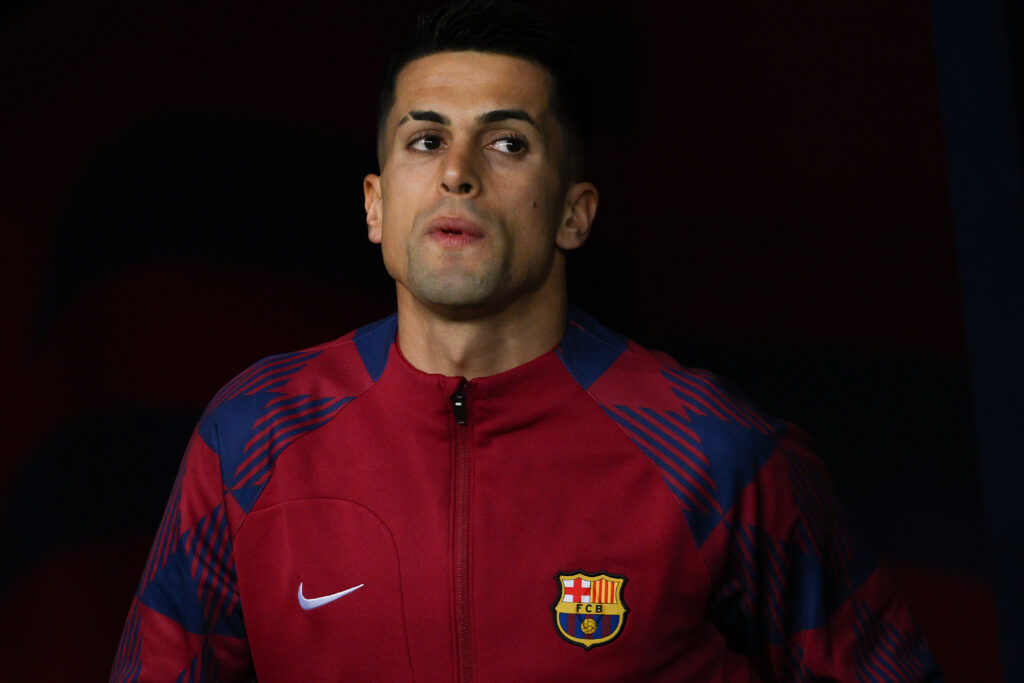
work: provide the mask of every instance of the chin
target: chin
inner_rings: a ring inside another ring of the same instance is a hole
[[[409,281],[409,288],[419,300],[442,306],[475,308],[487,304],[500,296],[496,273],[458,273],[445,276],[417,277],[414,273]]]

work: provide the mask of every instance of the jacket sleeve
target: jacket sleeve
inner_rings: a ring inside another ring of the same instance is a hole
[[[232,550],[232,536],[229,519],[234,516],[225,501],[219,459],[197,430],[192,436],[151,549],[145,569],[131,605],[112,670],[111,681],[157,681],[254,680],[239,600]]]
[[[712,616],[734,650],[747,653],[768,680],[786,681],[836,680],[878,683],[941,680],[940,672],[905,603],[872,556],[849,531],[845,513],[837,501],[820,460],[811,452],[805,433],[786,424],[778,445],[738,496],[727,527],[721,585],[712,604]]]

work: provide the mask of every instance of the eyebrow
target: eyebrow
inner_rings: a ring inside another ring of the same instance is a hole
[[[450,119],[434,111],[411,110],[408,114],[402,117],[397,125],[399,126],[411,120],[424,121],[429,121],[445,125],[450,125]]]
[[[521,109],[504,109],[500,110],[496,110],[485,113],[477,117],[477,122],[483,124],[492,123],[511,119],[523,121],[538,129],[540,128],[536,121],[525,111]]]
[[[476,117],[477,124],[486,124],[509,120],[521,120],[539,130],[540,126],[527,112],[521,109],[501,109],[487,112]],[[412,110],[398,121],[397,126],[401,126],[411,120],[422,121],[428,121],[444,125],[450,125],[450,119],[436,111],[428,110]]]

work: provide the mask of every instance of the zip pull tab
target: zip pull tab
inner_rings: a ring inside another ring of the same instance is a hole
[[[453,407],[454,416],[457,424],[462,425],[466,425],[467,419],[465,392],[467,381],[463,379],[456,390],[452,395],[450,399]]]

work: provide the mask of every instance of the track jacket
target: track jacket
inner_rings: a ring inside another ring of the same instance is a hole
[[[639,347],[574,310],[562,344],[534,361],[500,374],[471,380],[422,373],[408,364],[396,346],[395,315],[311,350],[268,358],[242,373],[214,396],[189,445],[127,620],[111,680],[412,681],[742,681],[783,680],[913,681],[938,679],[934,662],[902,599],[850,533],[821,468],[800,429],[767,416],[729,393],[716,378]]]

